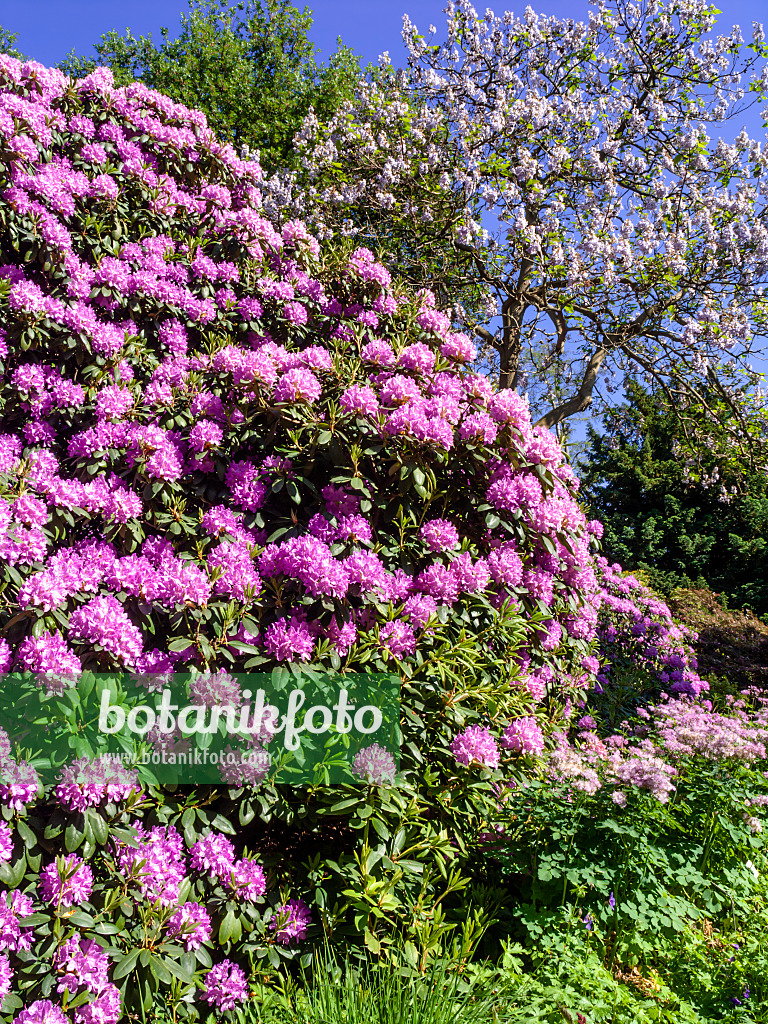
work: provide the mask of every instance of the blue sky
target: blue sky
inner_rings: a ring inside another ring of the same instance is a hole
[[[56,64],[73,48],[85,53],[102,33],[114,29],[122,32],[129,26],[136,35],[151,33],[158,37],[161,26],[167,26],[173,34],[179,23],[179,14],[187,9],[185,0],[0,0],[0,25],[19,34],[19,44],[23,52],[46,64]],[[375,60],[382,51],[389,50],[394,63],[403,50],[400,36],[402,15],[407,12],[418,27],[426,31],[431,22],[438,27],[444,23],[443,0],[315,0],[308,5],[314,14],[313,40],[326,55],[334,49],[337,35],[367,60]],[[722,0],[720,22],[729,28],[734,22],[742,25],[745,37],[750,33],[752,20],[768,22],[768,8],[764,0]],[[533,0],[534,9],[543,14],[586,19],[588,8],[587,0]],[[526,3],[509,4],[516,13],[523,13]],[[476,5],[483,12],[486,5],[479,1]],[[501,12],[505,6],[499,3],[494,9]]]
[[[23,52],[45,64],[55,65],[72,50],[89,55],[93,44],[105,32],[114,29],[122,33],[130,27],[134,35],[150,34],[159,40],[161,27],[168,27],[172,36],[177,32],[181,13],[188,10],[187,0],[0,0],[0,26],[18,34],[18,46]],[[426,33],[431,23],[439,29],[445,22],[443,11],[444,0],[315,0],[307,5],[313,13],[313,26],[310,36],[325,57],[335,50],[338,36],[367,62],[376,60],[381,52],[388,51],[394,64],[405,60],[401,36],[402,16],[407,13],[420,30]],[[735,24],[741,24],[745,38],[751,38],[752,21],[765,21],[768,33],[768,3],[764,0],[721,0],[718,28],[728,31]],[[588,0],[533,0],[532,5],[538,13],[587,20],[589,8]],[[745,118],[745,126],[753,136],[762,130],[755,110]],[[526,4],[507,0],[510,10],[522,15]],[[722,134],[734,137],[743,125],[734,123]],[[479,0],[475,7],[484,12],[487,6]],[[498,13],[506,8],[501,4],[494,7]],[[297,7],[303,7],[303,0],[295,0]]]

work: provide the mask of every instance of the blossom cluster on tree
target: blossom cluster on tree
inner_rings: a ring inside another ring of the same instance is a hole
[[[384,65],[327,124],[310,115],[297,139],[303,167],[270,178],[264,200],[274,219],[302,216],[321,236],[350,235],[373,245],[410,280],[433,287],[441,309],[470,325],[483,343],[486,363],[498,369],[501,386],[531,391],[543,426],[553,427],[620,388],[626,372],[650,378],[676,398],[695,400],[703,382],[717,390],[724,365],[746,366],[764,322],[763,288],[768,272],[768,233],[765,225],[766,159],[761,144],[742,130],[730,141],[717,136],[768,81],[765,43],[759,26],[746,47],[739,30],[714,34],[715,8],[698,0],[655,0],[637,5],[623,0],[596,3],[585,22],[549,17],[478,14],[467,0],[448,3],[447,37],[421,36],[406,17],[403,32],[409,55],[407,69]]]

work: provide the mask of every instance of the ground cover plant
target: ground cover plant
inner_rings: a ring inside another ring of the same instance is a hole
[[[117,87],[107,68],[76,80],[34,63],[0,55],[0,670],[29,672],[74,707],[91,671],[124,671],[157,681],[173,671],[192,671],[204,704],[243,699],[231,674],[246,669],[300,674],[302,666],[395,672],[401,679],[403,748],[397,786],[386,757],[372,750],[357,786],[281,788],[242,768],[208,787],[153,786],[134,769],[73,760],[53,787],[42,787],[31,755],[0,738],[0,1012],[9,1021],[90,1024],[132,1019],[353,1019],[373,1004],[385,1015],[415,1001],[435,1022],[447,1011],[481,1019],[718,1019],[764,1002],[759,976],[763,890],[762,827],[768,711],[761,691],[731,692],[699,674],[692,634],[653,590],[599,554],[602,525],[586,517],[575,478],[552,434],[533,422],[525,399],[474,372],[475,346],[427,290],[405,286],[367,249],[344,239],[320,242],[295,218],[277,226],[263,214],[261,168],[216,139],[203,116],[138,83]],[[748,933],[754,965],[722,951]],[[685,955],[698,966],[688,977],[677,963]]]

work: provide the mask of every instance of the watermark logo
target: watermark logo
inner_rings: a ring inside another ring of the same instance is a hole
[[[7,775],[22,761],[33,766],[45,784],[65,778],[85,785],[106,773],[135,772],[143,782],[162,784],[224,783],[237,786],[286,784],[393,783],[397,777],[400,736],[399,677],[385,674],[346,674],[293,667],[266,673],[234,674],[223,671],[143,676],[86,673],[69,678],[17,673],[0,678],[0,730],[0,746],[8,746]],[[4,769],[0,758],[0,783]]]
[[[182,707],[172,702],[171,689],[163,688],[161,701],[153,706],[142,704],[135,706],[127,713],[121,705],[112,703],[112,692],[107,687],[102,691],[97,731],[102,735],[126,734],[142,738],[157,728],[161,734],[170,735],[178,730],[187,735],[216,734],[223,721],[228,735],[259,737],[266,731],[273,738],[282,733],[284,749],[294,751],[300,748],[302,733],[317,736],[333,732],[339,735],[346,735],[353,731],[364,736],[379,732],[383,723],[383,711],[372,703],[356,709],[349,701],[349,691],[345,688],[340,689],[338,702],[330,708],[324,704],[313,704],[304,714],[300,724],[299,713],[308,699],[304,690],[296,688],[290,691],[286,713],[281,716],[277,706],[266,703],[266,692],[262,687],[257,691],[253,705],[246,703],[253,695],[249,689],[243,690],[244,705],[239,707],[215,705],[187,704]]]

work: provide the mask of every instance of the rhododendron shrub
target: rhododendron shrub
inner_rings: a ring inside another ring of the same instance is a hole
[[[590,600],[595,588],[585,522],[574,497],[576,484],[553,436],[531,426],[527,404],[513,391],[494,393],[486,380],[465,369],[474,351],[425,293],[402,293],[370,252],[325,253],[296,221],[278,233],[259,213],[259,165],[243,162],[211,137],[203,118],[138,85],[116,90],[104,69],[74,84],[55,71],[2,59],[5,148],[2,290],[2,552],[6,565],[4,667],[51,673],[90,668],[153,672],[191,666],[249,667],[313,660],[338,667],[416,665],[471,625],[479,633],[511,619],[526,620],[521,660],[528,690],[539,699],[552,678],[539,669],[555,665],[566,686],[581,686],[595,622]]]
[[[156,676],[176,670],[200,672],[200,700],[239,699],[210,689],[220,670],[301,671],[302,665],[398,672],[403,682],[403,788],[392,788],[393,762],[372,746],[356,764],[359,786],[299,792],[230,778],[230,788],[185,795],[135,789],[130,778],[73,760],[47,794],[21,751],[3,751],[0,799],[12,828],[13,857],[0,876],[26,899],[44,880],[53,919],[31,926],[32,961],[16,941],[10,960],[26,1005],[50,998],[67,1015],[87,1013],[43,985],[34,967],[71,936],[75,903],[91,901],[94,943],[127,915],[103,858],[112,856],[118,878],[159,856],[170,876],[147,890],[146,912],[172,945],[158,960],[149,945],[114,939],[122,957],[106,985],[134,986],[145,1003],[208,959],[217,973],[193,983],[200,1000],[229,1013],[249,961],[293,955],[319,925],[362,937],[374,950],[402,919],[415,899],[436,899],[444,875],[424,865],[467,864],[466,836],[496,803],[493,780],[496,740],[511,721],[548,711],[555,717],[592,681],[597,589],[589,531],[576,499],[577,484],[551,434],[532,425],[526,402],[513,391],[497,392],[469,368],[475,348],[436,307],[431,293],[405,291],[367,249],[323,247],[295,220],[278,230],[260,213],[260,169],[217,142],[202,117],[137,84],[117,89],[104,68],[77,82],[43,67],[0,56],[0,574],[0,671],[36,672],[71,701],[70,681],[85,669]],[[268,848],[272,915],[249,909],[265,883],[257,867],[222,874],[219,848],[197,847],[217,823],[237,821],[251,849]],[[189,869],[222,888],[227,900],[188,889]],[[382,883],[392,887],[392,916],[378,915],[370,892]],[[432,779],[442,778],[452,799],[445,801]],[[358,854],[377,845],[373,862]]]
[[[53,1019],[80,1024],[111,1024],[127,1012],[171,1004],[177,1018],[236,1009],[250,996],[246,973],[231,957],[236,948],[239,961],[266,956],[275,961],[305,936],[312,914],[300,899],[291,900],[289,923],[274,882],[256,858],[236,849],[229,836],[206,825],[203,813],[193,828],[197,811],[191,798],[176,824],[144,826],[139,818],[151,805],[136,783],[130,798],[114,800],[108,794],[85,810],[85,834],[79,836],[72,817],[65,830],[61,815],[37,806],[25,817],[14,816],[15,834],[8,834],[0,852],[0,877],[11,889],[0,894],[0,940],[8,983],[2,992],[4,1013],[22,1009],[17,1019]],[[78,785],[60,786],[55,798],[65,810],[77,797]],[[63,847],[78,851],[50,857],[51,844],[65,832]],[[169,800],[161,813],[168,817],[173,808]],[[34,802],[36,794],[27,794],[20,804]],[[45,823],[46,841],[35,835]],[[223,818],[217,823],[233,831]]]

